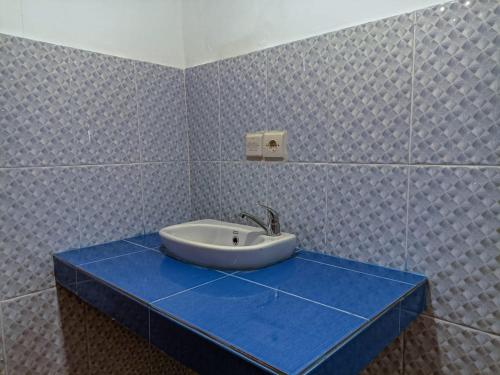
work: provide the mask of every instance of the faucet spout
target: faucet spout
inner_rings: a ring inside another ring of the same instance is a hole
[[[255,216],[246,212],[241,212],[240,215],[241,218],[250,220],[259,226],[265,231],[266,235],[270,235],[269,231],[268,226]]]

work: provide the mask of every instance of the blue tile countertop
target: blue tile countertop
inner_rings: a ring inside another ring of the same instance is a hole
[[[58,283],[131,330],[147,339],[154,345],[200,373],[241,374],[275,373],[280,374],[357,374],[391,342],[425,309],[427,279],[423,276],[311,252],[300,251],[286,261],[259,270],[231,272],[208,269],[180,262],[160,253],[161,241],[157,233],[120,241],[54,254],[55,275]]]

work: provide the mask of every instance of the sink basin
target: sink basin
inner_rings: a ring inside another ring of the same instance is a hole
[[[266,266],[288,258],[293,254],[296,247],[296,236],[285,232],[278,236],[267,236],[261,228],[208,219],[169,226],[159,231],[164,245],[163,250],[166,254],[178,259],[199,265],[216,268],[229,269],[253,269]]]

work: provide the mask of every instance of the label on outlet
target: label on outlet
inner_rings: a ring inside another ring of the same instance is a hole
[[[251,157],[262,157],[262,150],[263,134],[262,132],[260,133],[247,133],[246,136],[245,142],[246,152],[246,156]]]

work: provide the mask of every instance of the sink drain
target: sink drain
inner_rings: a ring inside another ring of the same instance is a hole
[[[239,232],[235,231],[233,233],[233,237],[232,241],[234,246],[238,245],[239,242],[238,233]]]

